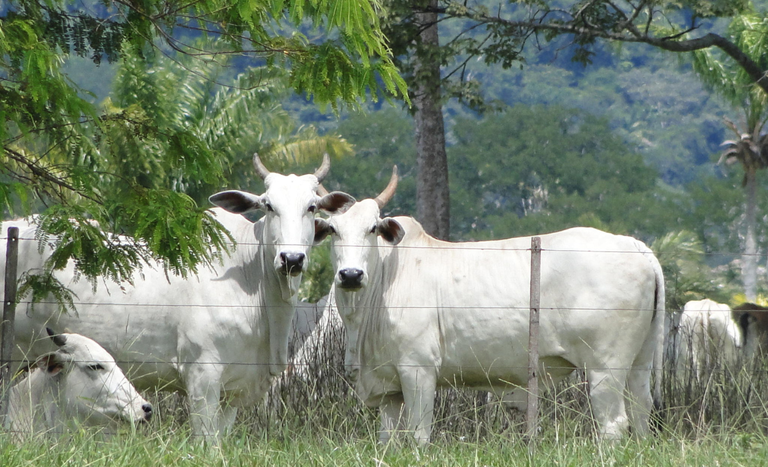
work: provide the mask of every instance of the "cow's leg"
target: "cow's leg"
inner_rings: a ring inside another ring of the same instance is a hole
[[[627,370],[622,370],[620,365],[605,364],[598,369],[586,370],[590,387],[590,398],[595,418],[598,423],[600,438],[612,440],[620,438],[627,429],[628,422],[626,414],[624,391]]]
[[[217,442],[217,438],[220,434],[219,418],[221,414],[221,373],[217,365],[207,364],[200,364],[195,361],[182,368],[182,376],[184,380],[190,406],[190,422],[192,426],[193,435],[201,437],[204,441]]]
[[[379,442],[383,444],[389,443],[393,436],[396,436],[397,431],[401,430],[403,426],[404,415],[403,410],[404,406],[402,393],[385,397],[380,406],[381,427],[379,433]]]
[[[654,366],[656,353],[661,351],[660,343],[663,343],[663,321],[658,319],[637,355],[627,376],[626,387],[626,398],[627,410],[633,431],[636,436],[645,436],[650,433],[649,421],[653,405],[653,397],[651,389],[651,376]],[[655,378],[661,378],[661,371],[655,373]]]
[[[501,399],[505,407],[517,410],[521,413],[526,414],[528,403],[528,393],[526,389],[520,388],[515,389],[504,393]],[[541,394],[543,385],[541,383],[538,390]]]
[[[230,433],[234,424],[238,410],[238,408],[229,404],[225,404],[227,405],[222,406],[221,411],[219,415],[218,424],[219,429],[222,434]]]
[[[625,401],[630,423],[633,428],[633,433],[638,436],[645,436],[650,432],[649,423],[650,414],[653,406],[653,400],[651,392],[650,381],[651,372],[650,368],[640,368],[634,367],[630,370],[627,380],[627,392]]]
[[[429,443],[434,413],[434,404],[436,389],[436,376],[434,372],[417,365],[411,365],[400,369],[399,373],[405,406],[406,419],[408,428],[413,434],[419,446],[424,446]]]

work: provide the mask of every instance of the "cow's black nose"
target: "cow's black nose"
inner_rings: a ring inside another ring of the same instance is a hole
[[[363,275],[363,271],[359,269],[355,268],[347,268],[339,271],[340,284],[342,288],[357,288],[361,287]]]
[[[306,256],[302,253],[287,253],[283,252],[279,254],[286,274],[296,275],[302,272],[303,263]]]
[[[153,411],[151,404],[147,403],[142,405],[142,410],[144,411],[145,415],[145,419],[150,419],[152,415]]]

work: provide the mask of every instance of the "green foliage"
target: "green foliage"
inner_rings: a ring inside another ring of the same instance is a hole
[[[667,310],[673,311],[682,309],[683,305],[689,301],[704,298],[718,299],[716,285],[709,280],[710,275],[707,267],[704,263],[704,248],[697,235],[689,231],[682,230],[668,233],[654,240],[650,246],[662,266],[666,285]]]
[[[766,117],[766,110],[768,106],[768,94],[754,82],[741,66],[718,50],[703,49],[692,53],[693,68],[702,81],[717,93],[727,98],[737,108],[744,108],[747,128],[751,129],[761,125]],[[748,11],[733,18],[727,30],[729,38],[743,53],[752,58],[761,69],[768,69],[768,56],[765,52],[768,48],[768,17],[753,11]]]
[[[299,299],[305,299],[310,303],[317,303],[324,296],[328,294],[332,286],[335,273],[330,258],[330,240],[326,239],[320,244],[316,246],[311,250],[310,257],[307,269],[303,274],[302,281],[299,292]]]
[[[132,238],[141,239],[144,243],[148,254],[155,260],[163,259],[164,268],[178,275],[185,276],[190,273],[196,273],[199,265],[209,265],[220,258],[219,250],[211,250],[208,246],[213,245],[225,250],[227,244],[232,242],[231,236],[213,219],[204,213],[207,208],[198,208],[192,199],[187,195],[167,190],[145,190],[137,189],[131,194],[135,197],[116,207],[110,216],[117,226],[131,226],[130,234]],[[186,232],[186,236],[177,236],[177,232]]]
[[[22,273],[18,280],[19,285],[17,292],[17,301],[23,301],[29,295],[28,301],[32,303],[33,308],[35,303],[52,298],[58,304],[60,313],[76,312],[76,308],[74,304],[75,294],[53,276],[43,271],[28,270]]]
[[[333,161],[331,174],[328,181],[324,183],[328,191],[337,190],[345,191],[360,200],[377,196],[386,186],[391,176],[393,166],[397,165],[400,178],[395,196],[384,209],[383,215],[411,215],[415,214],[416,168],[413,122],[406,113],[390,108],[370,113],[352,113],[342,120],[336,130],[346,140],[353,145],[355,152],[354,156]]]
[[[449,158],[454,169],[452,178],[453,224],[459,236],[477,238],[500,238],[552,231],[586,223],[600,226],[616,233],[624,233],[648,238],[665,232],[673,212],[672,193],[657,193],[655,171],[644,163],[641,156],[628,150],[624,142],[612,134],[607,122],[579,111],[556,108],[529,108],[517,106],[502,114],[487,117],[481,121],[460,120],[454,129],[457,142],[449,151]]]
[[[213,260],[226,241],[219,227],[203,213],[207,196],[228,182],[248,188],[252,152],[261,151],[264,158],[280,155],[317,160],[324,151],[338,156],[350,151],[345,142],[331,135],[320,136],[311,128],[298,129],[276,102],[290,87],[321,104],[357,106],[370,93],[375,100],[379,93],[405,94],[404,82],[397,73],[378,25],[377,4],[364,0],[347,0],[329,3],[229,1],[207,0],[200,2],[96,2],[87,9],[72,0],[14,0],[3,7],[0,26],[0,204],[9,216],[44,210],[42,227],[59,236],[50,265],[61,268],[71,256],[82,275],[92,278],[99,273],[116,280],[129,280],[132,268],[149,259],[164,259],[167,271],[185,274]],[[95,63],[120,61],[114,96],[97,109],[67,76],[62,64],[69,56],[88,57]],[[237,53],[263,65],[232,77],[226,57]],[[107,234],[97,234],[88,225],[91,220],[116,233],[136,235],[136,243],[121,245]],[[301,31],[308,20],[318,33],[310,40]]]

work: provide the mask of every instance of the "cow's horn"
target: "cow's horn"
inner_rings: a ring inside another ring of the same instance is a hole
[[[51,328],[47,327],[46,326],[46,331],[53,341],[58,347],[61,347],[65,345],[67,340],[66,336],[62,335],[57,335]]]
[[[318,181],[318,182],[322,182],[327,175],[329,171],[330,167],[330,161],[329,156],[326,152],[323,157],[323,160],[320,167],[316,170],[314,174]]]
[[[329,194],[330,193],[326,190],[322,184],[319,184],[317,190],[317,194],[321,197],[323,197]]]
[[[254,153],[253,160],[254,166],[257,173],[263,180],[271,173],[264,165],[259,158],[258,153]]]
[[[380,209],[384,207],[390,200],[394,194],[397,186],[398,181],[397,170],[396,164],[393,169],[391,178],[386,188],[374,199],[378,205]]]

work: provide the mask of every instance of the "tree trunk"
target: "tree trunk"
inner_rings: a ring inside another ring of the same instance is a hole
[[[449,183],[440,87],[440,64],[435,55],[439,43],[436,13],[417,13],[418,22],[423,26],[420,36],[421,46],[414,59],[414,66],[417,85],[412,101],[415,107],[414,119],[418,169],[416,203],[417,210],[416,216],[428,233],[440,239],[448,239],[450,224],[450,210]],[[430,0],[429,9],[436,10],[437,0]]]
[[[756,300],[757,292],[757,259],[756,224],[757,214],[756,210],[757,196],[757,184],[756,169],[745,168],[745,175],[746,183],[745,187],[746,197],[746,211],[745,215],[746,229],[746,233],[744,251],[742,259],[743,265],[742,272],[745,294],[748,301],[753,302]]]

